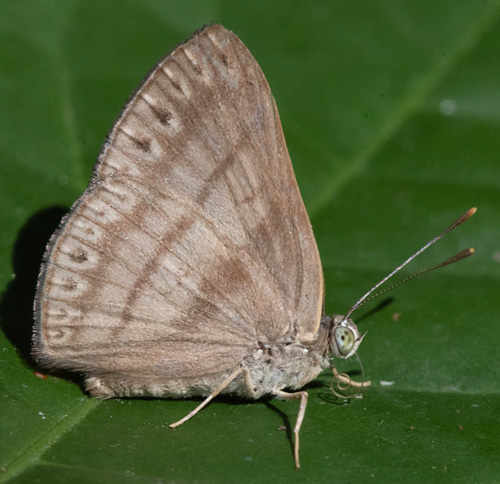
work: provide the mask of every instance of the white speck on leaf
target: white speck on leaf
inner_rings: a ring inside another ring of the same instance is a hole
[[[454,114],[457,112],[458,108],[456,101],[455,101],[451,99],[444,99],[446,100],[442,100],[439,104],[439,108],[442,115],[449,116]]]
[[[390,386],[394,385],[395,381],[381,381],[379,382],[381,386]]]

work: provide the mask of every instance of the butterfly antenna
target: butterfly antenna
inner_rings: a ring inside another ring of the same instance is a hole
[[[471,208],[460,217],[456,221],[440,234],[427,243],[373,287],[356,302],[347,313],[344,319],[348,319],[351,314],[362,305],[368,301],[416,277],[433,270],[440,268],[468,257],[474,253],[474,249],[470,248],[465,250],[442,262],[417,272],[400,281],[386,289],[372,295],[373,292],[429,247],[441,239],[451,231],[460,225],[473,215],[477,210],[477,208]]]

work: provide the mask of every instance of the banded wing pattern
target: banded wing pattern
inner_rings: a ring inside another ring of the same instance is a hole
[[[200,31],[165,58],[145,80],[115,125],[101,153],[90,186],[73,207],[49,243],[37,290],[35,346],[39,360],[47,365],[83,371],[90,377],[89,389],[99,396],[154,394],[161,395],[210,393],[206,378],[226,374],[261,344],[272,344],[293,333],[303,341],[313,338],[319,325],[322,311],[323,279],[316,243],[293,173],[276,107],[266,80],[254,57],[236,36],[217,24]],[[91,386],[95,379],[115,381],[121,379],[123,386],[106,389]],[[151,383],[146,389],[141,382],[146,373]]]

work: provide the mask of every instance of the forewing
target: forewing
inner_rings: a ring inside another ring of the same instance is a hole
[[[99,159],[91,185],[66,218],[50,243],[40,279],[36,305],[37,328],[34,341],[40,358],[51,365],[86,371],[134,371],[155,372],[169,378],[180,375],[191,377],[218,372],[240,363],[243,357],[263,343],[270,345],[295,328],[303,340],[313,337],[320,323],[323,281],[316,243],[293,173],[276,108],[267,83],[255,59],[234,34],[217,25],[201,31],[163,60],[139,88],[113,129]]]

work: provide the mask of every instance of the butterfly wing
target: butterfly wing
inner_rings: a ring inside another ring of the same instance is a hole
[[[227,373],[261,345],[272,345],[290,333],[305,341],[313,338],[319,326],[322,308],[323,282],[318,250],[292,169],[275,104],[265,77],[251,53],[235,35],[217,24],[201,31],[171,53],[149,75],[124,110],[106,142],[89,188],[74,206],[50,242],[39,282],[36,301],[35,353],[46,365],[81,371],[116,384],[113,395],[144,393],[144,380],[151,382],[147,391],[154,394],[189,394],[209,392],[216,375]]]

